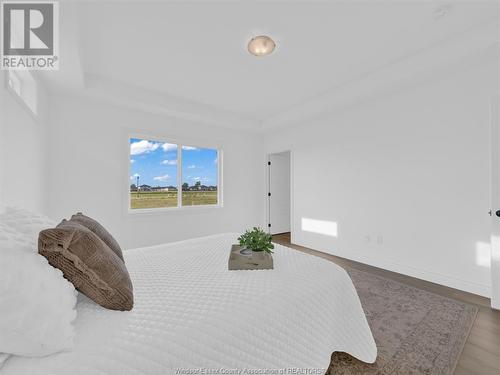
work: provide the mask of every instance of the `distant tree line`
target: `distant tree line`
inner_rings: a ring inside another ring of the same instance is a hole
[[[217,191],[217,186],[210,186],[202,185],[200,181],[198,181],[193,185],[191,186],[187,183],[186,182],[182,184],[182,191]]]
[[[136,184],[130,184],[130,192],[151,192],[174,191],[178,191],[177,187],[173,186],[152,186],[145,184],[141,185],[137,188]],[[197,181],[194,185],[190,186],[186,182],[182,184],[182,191],[217,191],[217,186],[210,186],[202,185],[200,181]]]

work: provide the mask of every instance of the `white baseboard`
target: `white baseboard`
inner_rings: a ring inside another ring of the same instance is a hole
[[[461,279],[451,276],[413,267],[385,259],[371,257],[355,252],[351,252],[347,254],[337,251],[324,251],[324,249],[316,249],[307,243],[296,242],[297,245],[310,248],[316,250],[361,263],[398,273],[445,286],[482,296],[489,298],[491,297],[491,287],[492,286]]]

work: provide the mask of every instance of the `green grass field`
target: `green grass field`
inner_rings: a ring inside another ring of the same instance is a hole
[[[163,208],[168,207],[177,207],[177,192],[143,192],[139,193],[135,192],[130,192],[131,209]],[[206,205],[212,205],[217,204],[217,191],[202,191],[198,192],[192,191],[182,191],[182,202],[183,206]]]

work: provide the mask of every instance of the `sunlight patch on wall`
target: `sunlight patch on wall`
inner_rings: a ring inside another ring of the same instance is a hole
[[[476,242],[476,264],[480,266],[490,268],[491,266],[491,248],[490,243],[480,242]]]
[[[321,220],[306,218],[301,218],[301,227],[302,231],[314,233],[321,234],[333,237],[338,237],[338,232],[337,223],[332,221]]]

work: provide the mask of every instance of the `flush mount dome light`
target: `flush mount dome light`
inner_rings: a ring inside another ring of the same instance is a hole
[[[257,56],[265,56],[271,54],[274,50],[276,46],[275,42],[271,38],[267,36],[257,36],[252,38],[248,44],[248,50],[252,55]]]

